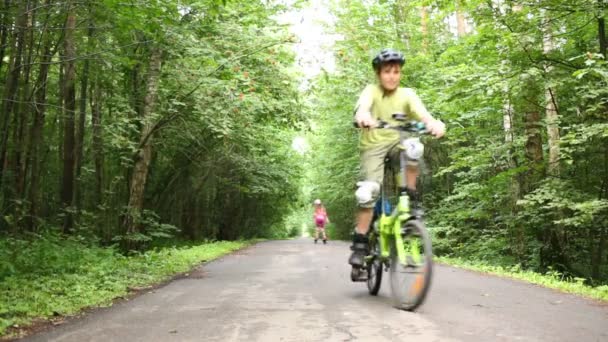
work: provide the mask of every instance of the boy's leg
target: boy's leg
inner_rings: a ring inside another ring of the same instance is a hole
[[[392,166],[395,171],[395,177],[397,177],[399,187],[405,187],[408,196],[410,200],[410,209],[413,216],[419,217],[424,214],[420,205],[420,196],[416,189],[417,187],[417,179],[420,173],[419,161],[410,159],[406,160],[406,170],[405,177],[406,181],[404,184],[401,176],[399,175],[400,171],[400,166],[399,155],[401,151],[399,148],[395,148],[390,151],[391,155]]]
[[[421,198],[420,194],[417,190],[417,179],[420,173],[420,169],[417,161],[408,162],[406,173],[407,182],[406,187],[407,194],[410,199],[410,207],[412,216],[421,217],[423,216],[423,211],[421,205]]]
[[[359,187],[356,193],[359,207],[357,214],[357,225],[353,237],[353,243],[351,247],[352,253],[349,259],[349,263],[354,267],[359,267],[363,265],[364,258],[368,251],[368,241],[367,234],[373,218],[373,210],[376,201],[380,193],[380,184],[382,183],[384,174],[384,161],[387,154],[396,144],[391,143],[369,149],[361,152],[361,169],[363,182],[358,183]]]
[[[371,224],[373,217],[373,208],[369,208],[359,207],[357,212],[357,216],[356,221],[357,222],[356,229],[356,233],[366,235],[368,231]]]
[[[407,182],[406,187],[411,190],[416,191],[417,183],[417,178],[419,175],[419,168],[417,165],[409,164],[406,171]]]

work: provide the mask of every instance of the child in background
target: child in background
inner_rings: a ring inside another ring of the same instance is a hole
[[[326,212],[325,208],[322,204],[320,199],[316,199],[314,202],[315,210],[313,215],[313,219],[316,227],[315,232],[315,236],[314,243],[316,244],[319,238],[319,232],[321,232],[323,239],[323,243],[326,244],[327,240],[325,229],[325,225],[330,222]]]

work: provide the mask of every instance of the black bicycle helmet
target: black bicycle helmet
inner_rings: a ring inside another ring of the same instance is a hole
[[[392,49],[384,49],[377,55],[376,55],[372,61],[373,68],[377,71],[384,64],[394,62],[398,63],[402,66],[404,65],[405,61],[404,55],[400,52]]]

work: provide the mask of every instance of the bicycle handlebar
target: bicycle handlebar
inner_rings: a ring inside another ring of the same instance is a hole
[[[376,126],[372,127],[364,127],[362,128],[383,129],[392,129],[394,130],[408,132],[422,134],[431,134],[426,128],[425,124],[421,122],[413,120],[412,121],[397,125],[393,125],[385,121],[379,120]],[[360,128],[357,122],[353,122],[354,128]]]

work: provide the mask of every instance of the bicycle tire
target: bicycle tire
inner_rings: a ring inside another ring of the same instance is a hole
[[[432,254],[432,245],[430,237],[424,223],[418,220],[414,219],[403,223],[404,239],[409,239],[417,234],[419,235],[423,250],[423,254],[421,257],[422,264],[414,266],[409,261],[407,266],[400,263],[394,243],[391,249],[390,272],[391,291],[394,303],[397,308],[408,311],[413,311],[423,304],[431,285],[433,267]]]
[[[381,260],[378,255],[379,251],[378,241],[374,240],[370,245],[370,252],[374,255],[373,259],[368,262],[367,267],[367,271],[368,275],[367,284],[369,294],[374,296],[377,295],[380,289],[382,280],[383,265]]]

